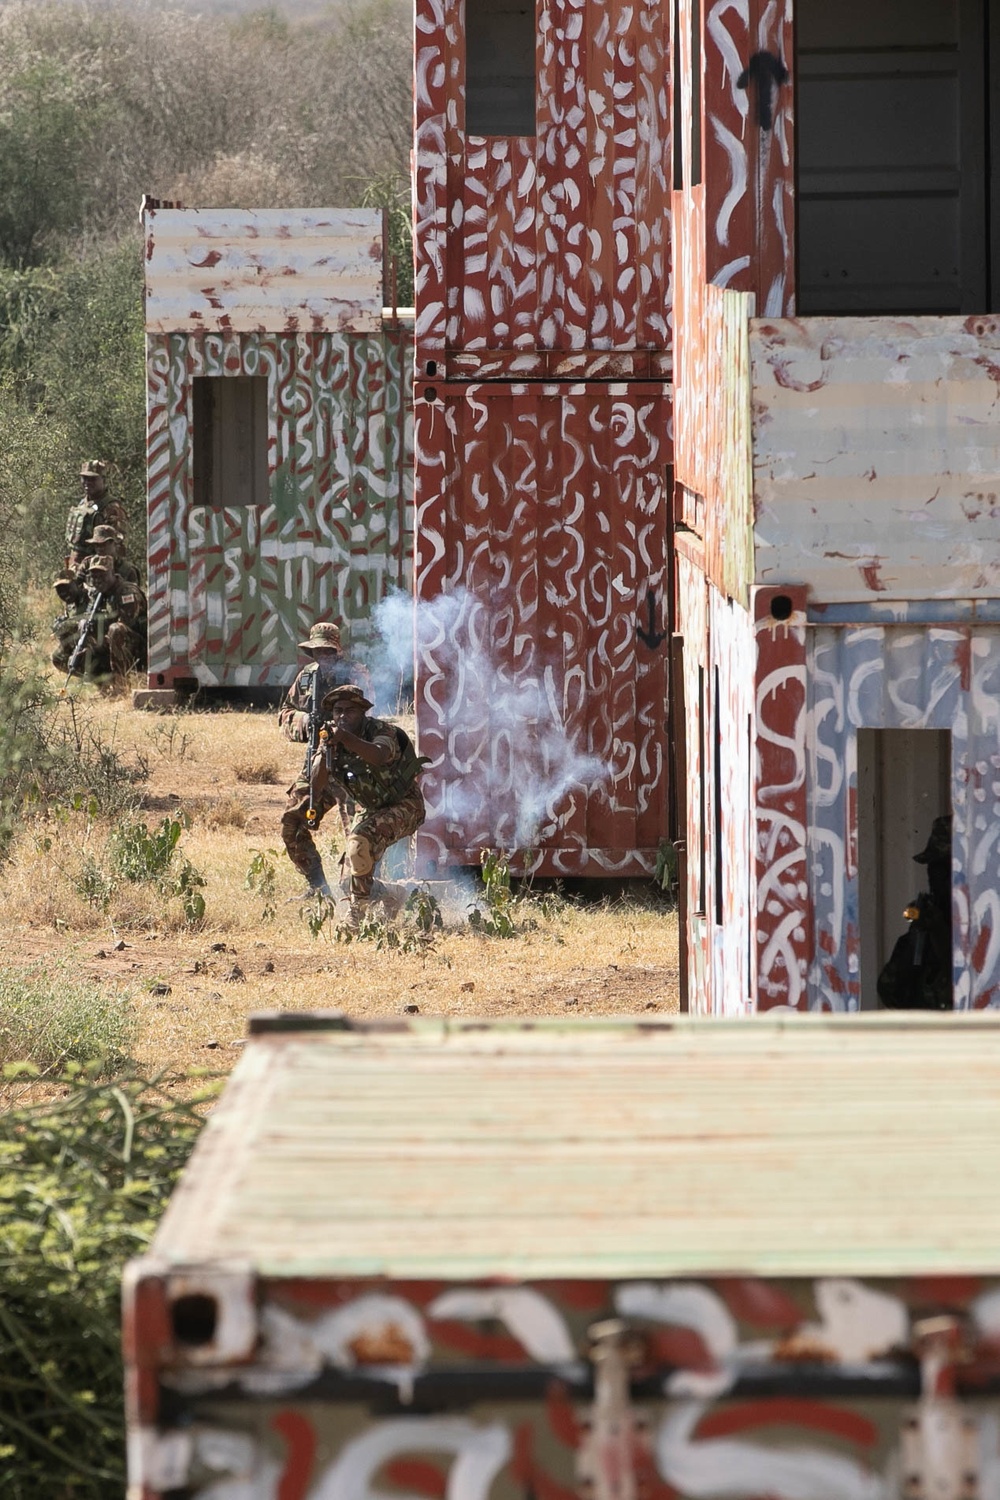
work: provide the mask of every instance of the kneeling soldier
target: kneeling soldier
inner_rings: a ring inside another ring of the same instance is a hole
[[[358,926],[372,901],[388,895],[376,880],[376,865],[393,842],[410,837],[425,820],[425,804],[417,781],[425,761],[417,755],[407,734],[398,726],[367,716],[372,705],[357,684],[346,684],[327,692],[322,705],[325,720],[324,747],[313,772],[320,795],[331,785],[342,790],[355,807],[342,864],[350,895],[349,926]]]

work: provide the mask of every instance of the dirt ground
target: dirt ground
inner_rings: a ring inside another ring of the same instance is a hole
[[[205,917],[193,930],[185,924],[178,900],[146,887],[118,888],[103,904],[81,897],[86,869],[107,869],[110,829],[79,813],[26,830],[0,882],[0,965],[11,970],[38,965],[49,973],[127,992],[138,1016],[133,1050],[141,1065],[154,1069],[227,1068],[238,1055],[250,1011],[330,1007],[361,1017],[410,1014],[506,1018],[666,1013],[677,1009],[677,923],[650,885],[613,898],[533,898],[517,910],[518,935],[506,939],[478,936],[465,920],[477,893],[471,873],[453,889],[434,888],[443,899],[444,929],[416,951],[385,950],[374,943],[337,940],[332,920],[314,937],[305,922],[299,882],[281,849],[279,827],[285,789],[300,765],[301,751],[278,736],[273,710],[188,710],[170,715],[149,714],[84,688],[72,710],[93,734],[145,768],[140,817],[153,830],[167,817],[187,823],[178,850],[204,877]],[[274,871],[275,892],[269,903],[246,883],[255,854]],[[318,841],[333,870],[339,848],[331,814]]]

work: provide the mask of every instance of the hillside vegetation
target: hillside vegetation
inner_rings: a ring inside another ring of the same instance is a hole
[[[411,12],[406,0],[341,3],[314,19],[292,19],[273,8],[239,14],[201,15],[144,5],[55,3],[51,0],[12,0],[0,5],[0,430],[0,522],[8,542],[0,558],[0,632],[9,638],[27,582],[47,582],[62,559],[62,530],[81,458],[102,456],[112,463],[112,488],[131,513],[133,538],[144,536],[144,398],[141,240],[137,215],[143,194],[196,206],[268,207],[385,205],[392,209],[395,246],[401,254],[400,301],[412,297],[408,263],[408,159],[411,125]]]

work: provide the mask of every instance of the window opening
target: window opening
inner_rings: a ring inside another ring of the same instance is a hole
[[[697,912],[705,913],[707,824],[706,813],[707,789],[706,782],[705,685],[705,676],[704,667],[698,666],[698,718],[699,740],[699,835],[698,891]]]
[[[268,427],[268,380],[266,376],[226,376],[193,378],[193,504],[215,508],[266,505],[270,499],[267,449]]]
[[[943,819],[951,812],[951,736],[948,730],[858,730],[857,768],[858,915],[861,953],[861,1009],[881,1009],[879,977],[891,966],[883,985],[899,1008],[911,1008],[914,998],[935,1009],[943,998],[946,1009],[952,1001],[951,884],[950,836],[946,853],[942,846]],[[916,926],[903,914],[920,908]],[[930,859],[914,859],[930,852]]]
[[[533,137],[536,133],[536,17],[534,0],[465,0],[466,77],[466,133],[470,135]]]
[[[691,12],[691,152],[690,181],[692,186],[700,185],[702,179],[701,166],[702,143],[701,128],[702,91],[701,86],[702,62],[701,27],[701,0],[689,0]]]
[[[721,926],[724,918],[723,881],[723,808],[722,785],[722,709],[720,689],[720,673],[717,664],[714,669],[714,764],[713,773],[715,806],[714,811],[714,851],[715,921],[717,926]]]

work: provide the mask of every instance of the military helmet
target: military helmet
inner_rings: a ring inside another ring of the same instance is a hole
[[[332,689],[326,693],[322,700],[322,710],[329,712],[336,708],[351,705],[360,706],[365,712],[374,705],[365,695],[361,687],[356,684],[343,684]]]
[[[332,622],[317,622],[311,627],[308,639],[299,643],[299,649],[305,652],[311,652],[317,649],[325,649],[340,650],[341,643],[339,626]]]
[[[914,861],[926,865],[934,862],[951,860],[952,832],[952,813],[934,818],[930,835],[925,848],[914,856]]]
[[[80,477],[92,477],[106,479],[108,470],[107,464],[101,460],[94,459],[85,461],[81,466]]]

